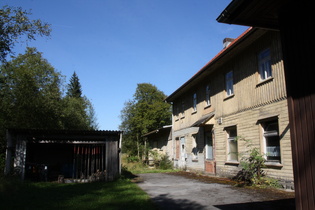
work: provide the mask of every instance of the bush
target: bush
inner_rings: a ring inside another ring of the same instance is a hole
[[[139,157],[135,156],[128,156],[127,158],[127,162],[130,163],[140,162],[139,161]]]
[[[170,160],[168,155],[163,155],[161,158],[159,165],[159,169],[165,170],[172,169],[173,169],[173,162]]]
[[[260,153],[258,148],[252,148],[251,142],[252,141],[241,138],[237,138],[245,141],[245,145],[248,150],[245,153],[241,159],[241,164],[242,168],[234,178],[236,181],[244,183],[246,185],[258,185],[262,183],[261,177],[264,176],[264,171],[261,169],[265,167],[265,160],[264,156]]]

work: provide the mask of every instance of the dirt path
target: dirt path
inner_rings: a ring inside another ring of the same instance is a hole
[[[228,184],[223,184],[212,181],[198,180],[199,179],[189,177],[189,174],[162,174],[140,174],[139,177],[138,186],[148,193],[148,194],[152,199],[162,210],[173,209],[171,210],[180,209],[194,210],[219,209],[223,210],[236,209],[253,209],[257,210],[262,209],[273,209],[277,210],[282,209],[294,209],[294,199],[292,193],[281,193],[281,191],[263,190],[259,190],[235,187]]]

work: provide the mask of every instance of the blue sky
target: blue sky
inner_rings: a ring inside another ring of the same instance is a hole
[[[120,123],[119,116],[125,102],[132,98],[138,83],[150,83],[156,85],[158,89],[169,95],[190,78],[223,48],[223,39],[227,37],[235,38],[245,31],[246,27],[218,23],[216,19],[223,10],[230,2],[229,0],[104,0],[1,0],[0,5],[19,6],[26,10],[31,9],[33,19],[40,19],[51,24],[52,29],[51,38],[42,38],[38,37],[36,41],[16,45],[15,53],[23,53],[26,46],[37,48],[56,70],[66,76],[67,83],[75,70],[82,85],[83,92],[93,103],[101,130],[117,130]]]

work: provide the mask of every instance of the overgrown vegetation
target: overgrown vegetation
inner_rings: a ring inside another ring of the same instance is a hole
[[[81,209],[106,209],[111,210],[130,209],[134,209],[138,210],[143,209],[158,209],[151,201],[148,195],[143,191],[134,183],[133,183],[127,178],[122,178],[112,182],[103,182],[74,184],[42,183],[37,183],[21,182],[17,180],[7,179],[2,178],[0,181],[0,197],[1,209]]]
[[[155,173],[174,172],[179,170],[173,170],[173,164],[168,158],[166,155],[160,157],[162,158],[159,160],[159,164],[154,167],[150,167],[149,165],[144,162],[139,160],[137,156],[132,156],[125,154],[124,154],[122,158],[122,165],[125,171],[129,171],[134,174],[149,173]]]
[[[251,140],[246,139],[242,137],[237,137],[237,141],[244,141],[245,143],[245,149],[244,153],[239,154],[242,156],[240,162],[242,168],[237,174],[234,178],[239,184],[239,185],[256,186],[266,187],[269,186],[274,187],[278,187],[281,185],[279,185],[277,180],[266,176],[265,172],[264,172],[263,168],[265,168],[265,161],[264,154],[261,154],[259,148],[253,146]]]

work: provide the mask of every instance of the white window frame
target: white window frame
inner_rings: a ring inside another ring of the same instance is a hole
[[[225,129],[227,133],[227,161],[230,162],[238,162],[238,149],[237,134],[237,130],[236,126],[233,126]],[[235,143],[236,145],[236,151],[231,151],[230,143]],[[235,135],[231,135],[231,131],[234,130],[235,130]]]
[[[281,149],[279,133],[278,128],[279,130],[279,125],[278,120],[270,120],[262,122],[261,127],[262,127],[263,141],[264,146],[263,148],[263,152],[267,163],[280,163],[281,165]],[[278,145],[268,146],[268,138],[274,138],[272,137],[276,138]],[[277,130],[272,130],[266,131],[270,125],[275,125],[273,124],[277,124]],[[279,157],[277,158],[271,158],[273,157]]]
[[[260,79],[260,81],[264,81],[270,78],[272,78],[272,72],[271,61],[271,57],[270,48],[268,48],[262,51],[258,54],[258,64]]]
[[[234,95],[234,91],[233,84],[234,86],[233,75],[233,71],[230,71],[226,73],[225,76],[226,94],[228,96]]]

